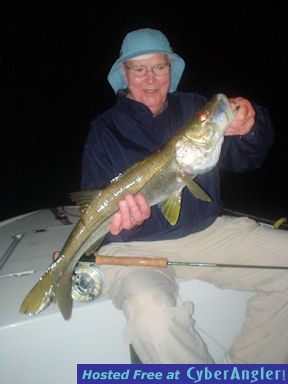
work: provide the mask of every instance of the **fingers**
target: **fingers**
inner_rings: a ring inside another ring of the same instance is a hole
[[[114,216],[111,223],[110,227],[110,231],[113,235],[117,235],[124,229],[132,229],[135,225],[139,225],[143,223],[143,221],[150,217],[151,213],[151,210],[144,196],[140,194],[135,195],[127,194],[124,200],[119,201],[119,210]]]
[[[250,101],[241,97],[237,97],[229,100],[233,110],[238,106],[238,110],[236,116],[230,125],[225,134],[226,136],[233,135],[244,135],[249,133],[255,122],[255,111]]]
[[[120,212],[117,212],[113,217],[112,221],[110,225],[110,231],[112,235],[117,235],[121,232],[123,228],[122,225],[122,221]]]

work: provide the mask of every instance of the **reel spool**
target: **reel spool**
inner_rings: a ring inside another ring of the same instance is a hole
[[[75,267],[74,272],[72,279],[72,288],[71,295],[74,300],[84,302],[93,301],[99,297],[102,293],[104,277],[102,272],[98,269],[95,263],[79,262],[77,266]]]

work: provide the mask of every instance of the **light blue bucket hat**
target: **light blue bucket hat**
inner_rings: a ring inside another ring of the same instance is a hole
[[[126,61],[139,56],[149,54],[167,54],[173,63],[171,71],[171,84],[168,92],[173,92],[176,90],[185,67],[185,63],[183,59],[173,51],[166,36],[158,30],[147,28],[143,29],[139,29],[128,33],[123,40],[120,53],[120,57],[118,59],[113,65],[108,75],[108,80],[114,91],[116,93],[121,89],[127,88],[127,85],[124,79],[120,65]]]

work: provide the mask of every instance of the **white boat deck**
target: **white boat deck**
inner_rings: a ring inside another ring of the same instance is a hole
[[[0,271],[0,343],[1,347],[0,382],[12,384],[57,383],[61,377],[61,384],[70,384],[76,382],[77,363],[106,364],[122,364],[131,362],[128,345],[124,343],[122,337],[125,319],[121,311],[117,310],[108,299],[101,297],[92,303],[82,303],[74,302],[72,320],[64,321],[57,306],[53,303],[39,315],[31,317],[17,313],[21,303],[25,296],[51,263],[53,251],[60,249],[75,224],[65,225],[48,209],[44,209],[0,223],[0,260],[14,242],[14,236],[18,235],[19,241]],[[190,282],[180,282],[180,301],[193,300],[195,307],[194,317],[198,331],[206,342],[209,350],[216,363],[221,361],[225,350],[229,349],[233,339],[243,325],[247,301],[251,296],[252,292],[240,292],[219,289],[210,284],[195,280]],[[68,212],[77,213],[76,207],[67,207]],[[76,222],[77,218],[72,216],[72,221]]]

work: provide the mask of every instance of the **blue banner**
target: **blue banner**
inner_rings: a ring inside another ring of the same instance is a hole
[[[280,383],[288,383],[288,365],[280,364],[267,365],[263,364],[240,365],[228,365],[224,364],[206,365],[199,364],[193,365],[185,364],[181,365],[175,364],[167,365],[149,364],[145,365],[137,364],[125,365],[121,364],[107,365],[103,364],[99,365],[95,364],[77,364],[77,384],[108,383],[132,383],[136,384],[157,383],[162,384],[177,383],[181,384],[202,383],[218,384],[231,383],[235,384],[240,383],[248,384],[255,383],[267,383],[271,384]]]

